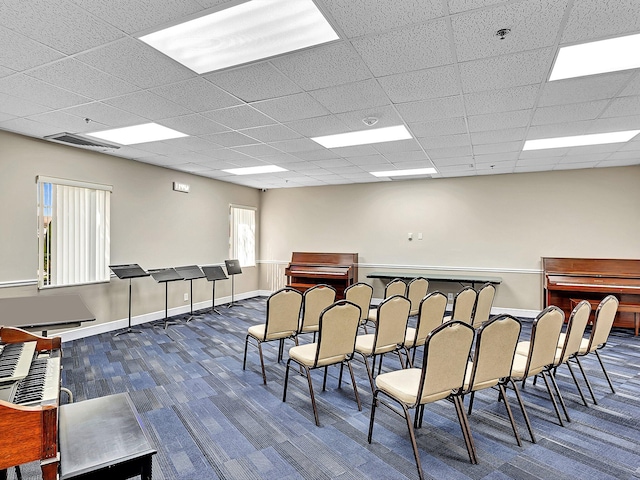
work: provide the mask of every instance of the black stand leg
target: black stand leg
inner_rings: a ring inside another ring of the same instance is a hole
[[[115,334],[113,335],[116,337],[123,334],[130,333],[141,333],[141,331],[139,330],[135,330],[131,328],[131,305],[132,289],[131,278],[129,278],[129,289],[128,312],[128,326],[126,330]]]
[[[236,306],[236,305],[234,302],[234,275],[229,275],[231,276],[232,284],[231,302],[227,306],[227,308],[230,308]]]
[[[212,280],[212,306],[210,312],[211,313],[221,314],[220,313],[216,308],[215,310],[215,280]]]
[[[190,312],[188,317],[185,322],[189,322],[193,319],[202,317],[199,315],[194,315],[193,308],[193,279],[190,279],[190,301],[191,299],[190,306]]]

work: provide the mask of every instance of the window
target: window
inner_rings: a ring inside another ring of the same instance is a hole
[[[255,266],[255,217],[256,209],[251,207],[232,206],[230,208],[230,257],[233,259],[238,259],[241,267]]]
[[[40,176],[37,178],[38,194],[38,241],[39,253],[38,284],[40,288],[110,281],[110,195],[112,188],[108,186]]]

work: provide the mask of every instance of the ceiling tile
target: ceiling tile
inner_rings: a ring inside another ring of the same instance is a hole
[[[312,137],[336,134],[346,132],[350,130],[336,115],[326,115],[307,119],[303,119],[287,123],[288,129],[298,132],[298,136],[302,135]],[[364,124],[361,125],[364,129]]]
[[[553,59],[553,50],[548,48],[538,50],[501,56],[492,58],[465,62],[460,64],[460,72],[463,91],[468,93],[534,84],[538,84],[545,79]]]
[[[59,59],[64,56],[61,53],[38,42],[32,40],[11,30],[0,26],[0,44],[2,47],[0,50],[0,65],[11,69],[14,71],[21,71]]]
[[[250,145],[244,146],[234,147],[234,151],[235,150],[246,155],[253,156],[261,159],[265,156],[275,155],[282,152],[268,145],[262,143],[260,144]]]
[[[471,146],[467,145],[466,146],[452,147],[439,148],[435,148],[427,149],[426,152],[431,159],[440,159],[458,157],[467,157],[472,155],[472,150]]]
[[[138,87],[95,69],[72,58],[69,58],[29,71],[28,75],[53,85],[69,90],[96,100],[119,96],[139,90]]]
[[[172,143],[181,147],[188,151],[203,152],[210,152],[210,151],[222,148],[220,145],[216,144],[205,139],[193,136],[187,136],[189,137],[184,137],[173,139]]]
[[[63,112],[80,117],[84,119],[88,118],[92,122],[98,122],[113,127],[118,127],[146,123],[149,121],[143,117],[103,103],[97,102],[93,102],[66,109]]]
[[[459,94],[460,90],[454,66],[445,66],[412,72],[382,77],[378,79],[379,83],[394,103],[399,103],[422,100],[440,97],[444,97]]]
[[[637,158],[613,158],[619,154],[617,153],[613,153],[610,158],[597,164],[598,167],[608,167],[625,166],[629,166],[636,165],[640,164],[640,158],[636,157]]]
[[[465,113],[462,96],[455,95],[447,97],[415,102],[403,103],[396,105],[397,110],[406,122],[417,122],[442,119],[445,118],[462,117]]]
[[[640,95],[640,71],[634,69],[633,73],[633,77],[622,92],[621,95],[624,96],[636,95]]]
[[[155,88],[149,91],[190,109],[194,112],[203,112],[240,104],[240,101],[203,78],[198,77],[176,83]]]
[[[248,105],[235,106],[203,113],[204,116],[213,120],[232,129],[242,129],[261,126],[272,125],[276,123],[276,121]]]
[[[558,123],[571,122],[594,119],[601,113],[608,104],[608,100],[599,100],[599,101],[553,106],[536,108],[532,121],[532,125],[537,125]]]
[[[97,69],[142,88],[149,88],[171,83],[195,77],[195,73],[146,44],[138,40],[130,38],[126,38],[74,57],[78,60]]]
[[[189,135],[204,135],[222,132],[228,130],[227,128],[198,114],[192,114],[158,120],[158,124],[165,126]]]
[[[612,100],[610,104],[603,113],[601,117],[619,117],[637,115],[640,111],[640,95],[638,96],[630,96],[620,97]]]
[[[76,94],[23,74],[19,74],[0,79],[0,93],[4,93],[22,98],[31,102],[54,108],[63,108],[91,102],[90,98]]]
[[[348,42],[340,42],[297,53],[284,56],[270,61],[273,65],[296,84],[308,91],[368,79],[371,75],[365,64]]]
[[[506,111],[523,110],[532,108],[535,104],[539,88],[539,85],[528,85],[524,86],[498,90],[494,90],[471,94],[464,95],[464,99],[468,115],[475,115],[492,113]]]
[[[537,106],[548,106],[583,102],[611,98],[613,98],[622,87],[632,77],[632,72],[617,72],[612,73],[567,79],[548,82],[543,85],[542,94]]]
[[[271,64],[271,63],[266,62],[258,64],[246,66],[223,72],[210,74],[203,76],[207,79],[224,90],[246,102],[250,102],[280,97],[302,92],[302,89],[280,72]]]
[[[357,146],[352,146],[329,149],[334,153],[340,156],[345,158],[361,156],[371,155],[379,153],[374,147],[373,145],[361,145]]]
[[[637,115],[617,117],[601,118],[591,121],[585,133],[600,133],[631,130],[640,130],[640,113]]]
[[[389,100],[383,91],[375,80],[371,79],[354,83],[327,88],[310,92],[315,99],[332,113],[339,113],[377,107],[389,104]]]
[[[69,55],[92,48],[125,36],[122,32],[75,5],[65,0],[51,0],[32,2],[27,6],[23,0],[4,0],[0,4],[0,23],[5,26],[53,49]]]
[[[467,132],[467,128],[464,117],[455,117],[446,119],[423,122],[417,122],[409,123],[408,126],[413,135],[417,137],[431,137],[441,135],[447,135],[458,134]]]
[[[233,132],[228,132],[218,133],[202,136],[204,138],[217,144],[222,145],[226,147],[233,147],[237,146],[254,144],[259,143],[254,139],[240,133],[232,131]]]
[[[365,156],[349,157],[349,160],[352,164],[360,166],[366,169],[370,166],[373,166],[374,168],[378,168],[382,165],[388,165],[389,163],[385,156],[381,155],[367,155]]]
[[[300,134],[283,125],[275,124],[276,125],[271,125],[240,130],[240,132],[261,142],[271,142],[290,139],[301,138]]]
[[[10,95],[0,93],[0,105],[3,112],[10,115],[19,117],[33,115],[46,112],[51,108],[36,104],[28,100]]]
[[[396,110],[393,105],[381,105],[365,109],[341,113],[334,115],[347,126],[349,130],[357,131],[369,128],[362,120],[373,117],[379,119],[375,124],[375,128],[379,128],[399,125],[405,123]]]
[[[191,110],[152,93],[147,91],[134,92],[134,93],[107,100],[104,103],[112,106],[132,113],[136,113],[151,120],[155,120],[189,114]]]
[[[508,152],[521,151],[523,143],[522,141],[512,141],[510,142],[505,142],[489,144],[474,145],[473,150],[474,154],[490,154]]]
[[[396,0],[324,0],[324,3],[331,14],[341,28],[350,38],[425,21],[434,18],[442,17],[443,13],[441,0],[404,0],[400,3]]]
[[[466,146],[470,144],[470,139],[468,134],[463,134],[435,136],[437,137],[418,138],[420,143],[427,150],[451,147]]]
[[[593,121],[578,121],[574,122],[540,125],[531,125],[528,131],[527,139],[551,138],[555,137],[581,135],[586,133]]]
[[[474,157],[476,164],[492,164],[490,163],[513,161],[515,167],[515,162],[519,156],[519,152],[515,151],[516,152],[507,152],[487,154],[478,155],[474,155]]]
[[[571,43],[634,32],[640,30],[640,3],[636,0],[618,0],[614,1],[590,0],[574,0],[562,37],[562,43]]]
[[[107,125],[95,122],[86,123],[83,118],[58,110],[28,117],[29,119],[40,123],[45,123],[54,126],[61,132],[79,133],[96,131],[105,129]]]
[[[409,162],[422,162],[429,161],[429,157],[421,150],[414,150],[416,151],[394,152],[388,153],[384,153],[384,157],[390,162],[394,164]],[[350,162],[352,157],[349,157]],[[362,158],[360,157],[354,157],[357,158]]]
[[[290,153],[305,152],[317,150],[322,150],[325,148],[310,139],[303,138],[299,139],[295,139],[273,142],[268,143],[274,147],[286,153]]]
[[[413,26],[399,30],[394,30],[377,35],[353,40],[353,45],[360,54],[372,72],[376,77],[419,70],[453,63],[446,20],[439,20]]]
[[[554,45],[559,27],[567,4],[567,0],[531,0],[523,2],[513,2],[493,8],[478,10],[461,15],[454,16],[451,21],[456,47],[458,61],[465,61],[508,54],[541,48]],[[502,27],[510,28],[511,32],[502,40],[496,35],[496,31]]]
[[[405,139],[407,140],[402,140],[387,142],[383,142],[374,144],[373,146],[379,153],[385,154],[403,152],[422,151],[422,148],[418,141],[414,139]]]
[[[497,130],[493,130],[478,132],[471,132],[471,139],[473,146],[487,144],[520,141],[524,139],[526,128],[509,128],[511,129]]]
[[[306,93],[301,93],[252,103],[253,107],[280,122],[285,122],[325,115],[330,113],[310,95]]]
[[[59,127],[34,121],[27,118],[12,118],[14,119],[7,120],[0,123],[0,129],[11,131],[39,138],[49,135],[55,134],[60,132]]]
[[[326,149],[318,150],[295,152],[295,157],[297,162],[301,161],[314,161],[341,158],[337,154],[331,151]]]
[[[493,130],[501,130],[509,128],[523,127],[528,125],[531,117],[531,110],[516,110],[518,111],[494,113],[490,114],[469,116],[468,119],[469,128],[470,132],[477,132]]]
[[[8,76],[14,73],[16,73],[16,71],[0,65],[0,78]]]

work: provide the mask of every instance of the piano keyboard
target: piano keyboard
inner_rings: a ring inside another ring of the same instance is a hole
[[[36,341],[1,345],[0,354],[0,383],[14,382],[25,378],[29,372],[30,365],[34,357],[36,345]]]
[[[57,403],[59,395],[60,383],[60,357],[48,357],[33,360],[27,376],[16,384],[9,400],[12,403],[23,405]]]

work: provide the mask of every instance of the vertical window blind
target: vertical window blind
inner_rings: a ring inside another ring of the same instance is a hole
[[[230,210],[230,257],[233,259],[238,259],[241,267],[246,267],[255,266],[255,241],[255,217],[256,209],[251,207],[244,207],[231,205]]]
[[[110,201],[111,187],[107,186],[39,176],[38,181],[39,203],[39,287],[71,285],[108,281],[110,277]]]

